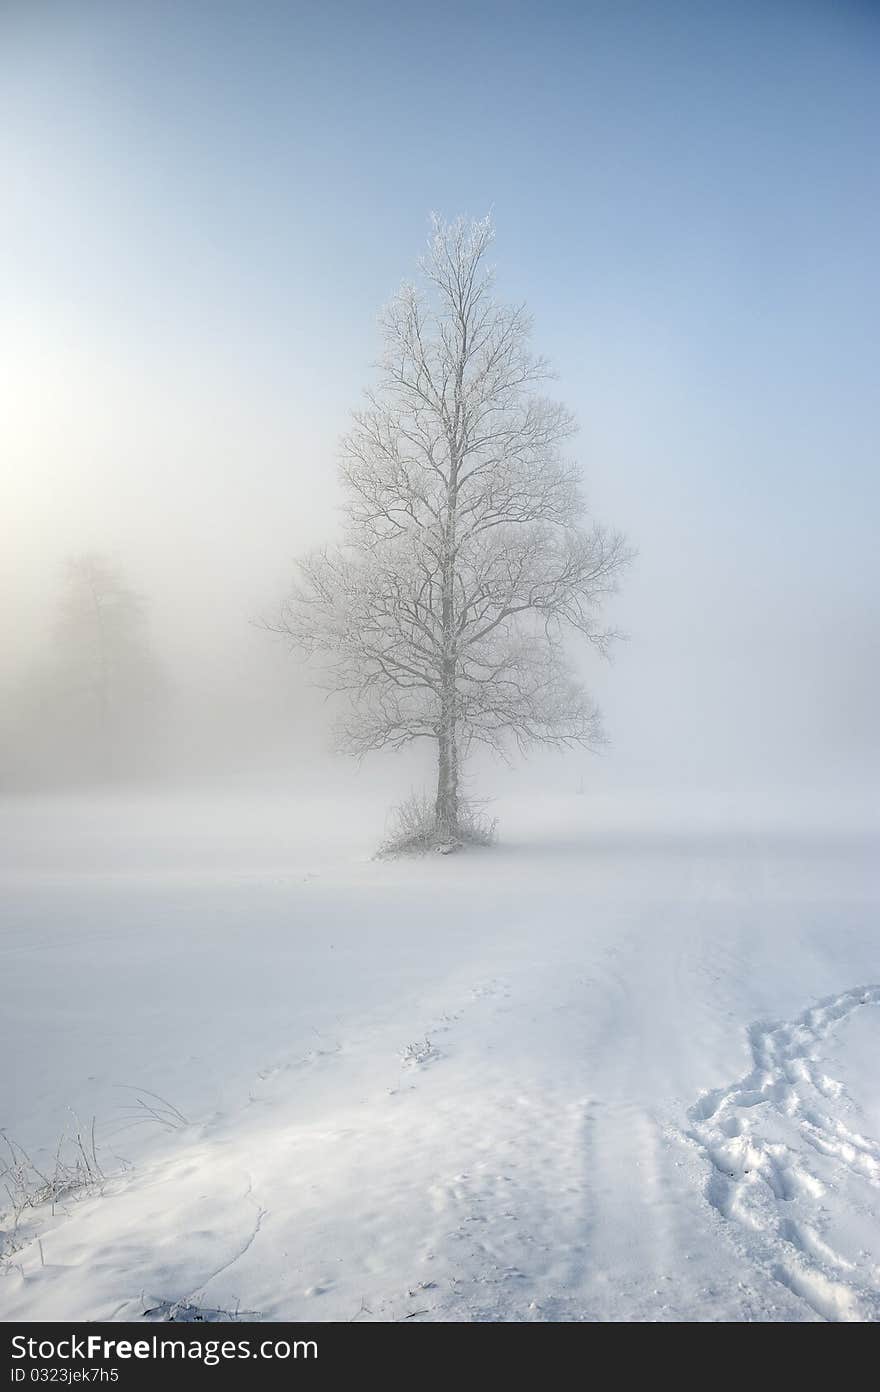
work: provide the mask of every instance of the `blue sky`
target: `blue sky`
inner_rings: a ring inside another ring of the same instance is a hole
[[[769,761],[779,778],[803,777],[820,761],[836,776],[857,776],[870,755],[876,686],[878,320],[880,5],[836,0],[461,4],[339,3],[94,3],[0,0],[0,148],[4,169],[1,351],[10,398],[4,454],[13,529],[3,565],[20,630],[49,598],[62,555],[85,545],[105,547],[128,559],[183,651],[207,606],[215,648],[287,572],[291,554],[332,527],[334,445],[376,356],[375,314],[420,254],[429,211],[496,215],[499,293],[530,303],[538,345],[560,368],[559,391],[583,423],[577,449],[597,512],[631,533],[641,558],[618,614],[634,637],[611,672],[597,677],[622,771],[697,778]]]

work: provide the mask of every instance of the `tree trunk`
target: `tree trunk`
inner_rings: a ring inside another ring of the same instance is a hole
[[[454,630],[452,547],[447,539],[447,553],[444,570],[442,596],[443,651],[440,686],[440,710],[437,734],[438,742],[438,784],[436,806],[436,830],[442,840],[454,840],[458,833],[458,761],[456,741],[456,673],[457,667]],[[450,517],[447,536],[453,532],[454,520]]]
[[[438,788],[436,806],[436,826],[438,835],[445,840],[455,840],[458,835],[458,759],[456,743],[457,703],[457,636],[455,630],[454,590],[457,561],[457,515],[460,459],[459,444],[463,374],[467,355],[467,331],[465,327],[458,359],[454,415],[448,429],[449,475],[445,506],[445,532],[443,540],[441,604],[442,654],[440,693],[440,718],[438,734]]]
[[[443,840],[452,840],[458,835],[458,764],[453,703],[455,694],[444,695],[440,727],[438,731],[438,781],[435,816],[437,833]]]

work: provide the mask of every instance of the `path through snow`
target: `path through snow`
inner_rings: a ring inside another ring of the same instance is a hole
[[[0,939],[0,1047],[16,1068],[0,1075],[0,1119],[38,1161],[50,1157],[68,1106],[99,1118],[98,1141],[109,1177],[102,1190],[26,1216],[0,1281],[0,1310],[6,1319],[108,1319],[239,1309],[273,1320],[877,1319],[880,1254],[879,988],[851,985],[878,980],[876,846],[745,839],[590,838],[563,844],[537,837],[482,855],[382,865],[331,847],[311,862],[305,850],[275,867],[143,864],[79,874],[36,865],[4,875],[7,924]],[[140,1083],[172,1101],[190,1120],[183,1130],[121,1129],[119,1083]]]

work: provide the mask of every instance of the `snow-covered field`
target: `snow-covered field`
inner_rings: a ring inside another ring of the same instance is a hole
[[[504,840],[492,851],[393,863],[369,859],[382,819],[376,808],[327,799],[8,801],[0,814],[3,920],[0,942],[0,1125],[46,1175],[73,1110],[89,1132],[92,1116],[104,1181],[4,1220],[7,1254],[0,1268],[0,1314],[7,1319],[125,1319],[182,1305],[301,1320],[878,1319],[880,1312],[880,981],[878,841],[867,835],[725,829],[612,828],[590,797],[498,807]]]

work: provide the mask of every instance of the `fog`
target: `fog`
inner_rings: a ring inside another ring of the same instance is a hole
[[[236,1324],[224,1350],[267,1349],[257,1321],[283,1323],[273,1350],[309,1348],[295,1329],[381,1323],[880,1321],[878,851],[880,247],[880,5],[852,0],[404,0],[0,0],[0,1322]]]
[[[393,796],[432,776],[428,754],[374,755],[355,771],[330,752],[330,711],[303,662],[257,625],[287,593],[295,556],[338,532],[337,440],[374,375],[377,312],[413,268],[426,240],[428,211],[495,215],[498,293],[534,312],[536,345],[560,371],[555,390],[581,422],[573,446],[596,517],[624,530],[639,556],[608,616],[629,635],[611,664],[584,658],[612,742],[603,754],[548,754],[510,767],[480,759],[481,793],[581,792],[664,811],[692,794],[719,808],[814,807],[831,819],[874,816],[878,650],[876,250],[880,214],[874,156],[879,31],[872,7],[786,4],[699,12],[688,6],[564,6],[542,27],[528,8],[481,6],[466,57],[448,76],[453,39],[393,4],[370,16],[354,5],[226,7],[219,25],[210,6],[3,5],[0,57],[4,178],[2,364],[3,783],[12,793],[91,785],[313,788],[352,779]],[[87,553],[105,557],[143,604],[142,637],[163,679],[110,773],[83,754],[82,734],[34,699],[39,672],[56,657],[67,561]]]

